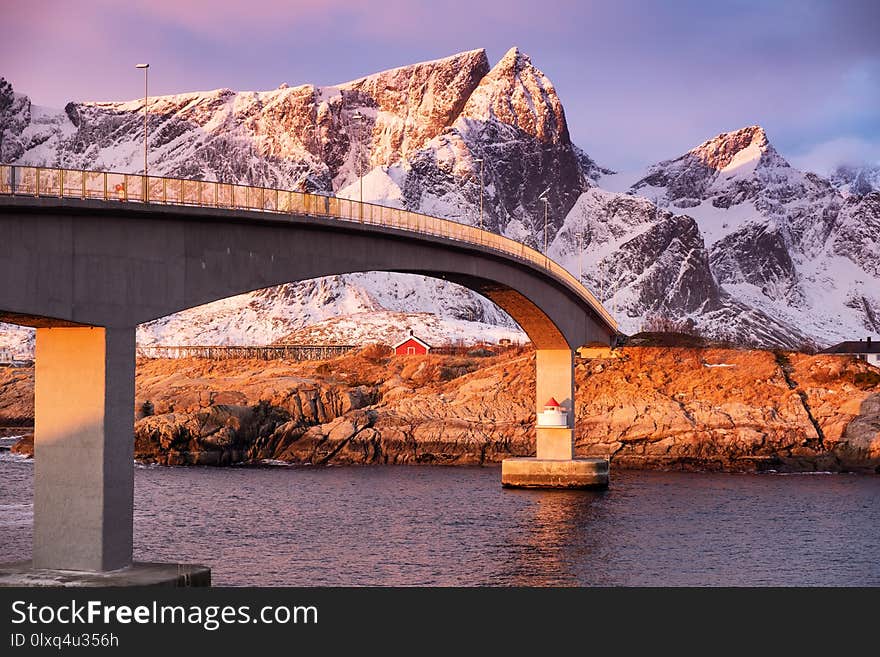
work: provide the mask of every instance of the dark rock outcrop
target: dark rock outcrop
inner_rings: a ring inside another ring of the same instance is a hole
[[[33,458],[34,448],[34,435],[30,433],[20,437],[10,448],[11,453],[29,458]]]
[[[803,302],[803,295],[798,286],[798,278],[796,268],[783,235],[776,225],[772,224],[755,223],[746,225],[715,243],[711,249],[710,266],[720,284],[730,284],[749,283],[761,289],[763,294],[769,298],[779,300],[786,300],[793,303]]]

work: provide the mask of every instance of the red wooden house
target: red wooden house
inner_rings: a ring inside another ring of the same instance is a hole
[[[395,355],[405,355],[426,354],[430,351],[431,346],[413,335],[412,331],[410,331],[409,335],[403,340],[394,345],[393,348]]]

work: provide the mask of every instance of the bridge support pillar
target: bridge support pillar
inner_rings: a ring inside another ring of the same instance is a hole
[[[565,412],[565,422],[556,426],[543,426],[539,418],[536,429],[536,457],[505,459],[502,464],[502,485],[510,487],[554,488],[605,488],[608,484],[608,461],[604,459],[574,459],[574,429],[575,415],[574,392],[574,353],[569,349],[538,349],[536,353],[536,398],[538,419],[546,403],[552,398],[556,400]]]
[[[552,427],[542,426],[538,421],[536,444],[536,454],[538,459],[569,460],[573,459],[574,395],[574,369],[573,352],[567,349],[561,350],[539,349],[536,353],[536,413],[541,413],[544,409],[544,405],[553,397],[566,412],[567,427]]]
[[[133,533],[133,437],[135,350],[135,328],[115,329],[95,327],[37,328],[35,370],[34,515],[33,568],[97,572],[120,569],[131,565]]]

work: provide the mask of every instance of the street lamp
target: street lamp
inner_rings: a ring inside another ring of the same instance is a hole
[[[149,75],[150,65],[148,64],[135,64],[135,68],[140,68],[144,69],[144,185],[147,184],[147,112],[147,79]],[[144,196],[146,199],[146,194]]]
[[[601,267],[601,260],[597,263],[597,267],[600,269],[602,276],[602,303],[605,303],[608,298],[609,278],[607,268],[603,269]]]
[[[584,234],[583,217],[582,215],[580,225],[580,229],[578,236],[577,246],[578,250],[578,282],[582,283],[582,258],[584,247]]]
[[[361,223],[363,221],[363,178],[359,172],[360,168],[361,150],[361,137],[359,128],[356,149],[355,175],[359,178],[360,195],[359,214]],[[353,120],[362,126],[366,117],[357,110],[352,115]]]
[[[548,228],[548,213],[549,199],[547,196],[550,190],[549,186],[545,191],[541,193],[538,198],[544,202],[544,210],[545,208],[544,217],[544,255],[547,256]]]
[[[484,173],[484,158],[475,158],[474,161],[480,163],[480,215],[479,226],[480,230],[483,230],[483,201],[484,179],[483,175]]]

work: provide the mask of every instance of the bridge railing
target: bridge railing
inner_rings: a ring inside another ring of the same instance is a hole
[[[196,345],[176,346],[162,345],[138,346],[136,352],[138,357],[153,359],[174,359],[193,358],[217,360],[235,359],[239,358],[265,360],[281,359],[297,361],[324,360],[338,357],[357,349],[357,345],[292,345],[251,346],[200,346]]]
[[[588,302],[610,327],[617,331],[616,322],[589,290],[563,267],[545,255],[515,240],[465,224],[382,205],[318,194],[245,185],[133,174],[15,165],[0,165],[0,194],[64,198],[95,199],[112,202],[166,204],[308,215],[382,226],[479,245],[536,265],[550,272]]]

